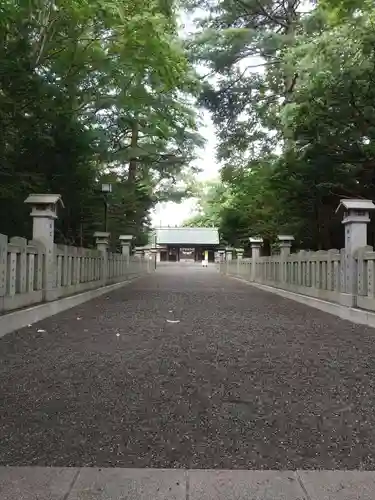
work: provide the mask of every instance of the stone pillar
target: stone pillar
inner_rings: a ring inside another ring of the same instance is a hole
[[[55,299],[56,283],[56,273],[57,269],[55,260],[54,243],[54,224],[57,217],[57,207],[59,204],[64,207],[61,196],[57,194],[32,194],[24,202],[32,206],[31,216],[33,217],[33,240],[42,243],[45,251],[44,267],[43,272],[44,279],[43,288],[43,300],[50,301]]]
[[[282,259],[286,258],[291,252],[291,247],[294,240],[294,237],[290,235],[279,235],[278,238],[280,249],[280,255]]]
[[[256,263],[260,256],[260,250],[263,243],[263,238],[251,237],[249,239],[250,241],[252,253],[251,274],[251,280],[255,282],[257,275]]]
[[[154,249],[156,250],[156,262],[160,263],[161,261],[161,249],[159,248]]]
[[[228,247],[225,249],[226,255],[226,259],[227,261],[231,261],[233,257],[232,248]]]
[[[101,270],[100,277],[104,286],[107,282],[109,273],[108,266],[108,251],[110,232],[94,232],[94,236],[96,240],[96,244],[97,250],[101,252],[103,257],[102,265]]]
[[[134,255],[139,258],[142,258],[144,254],[144,252],[143,247],[135,247],[135,251]]]
[[[153,272],[156,268],[157,258],[158,253],[160,258],[160,250],[159,253],[157,248],[152,248],[150,251],[150,256],[148,260],[148,272]]]
[[[244,249],[240,248],[237,248],[236,250],[237,258],[238,260],[242,260],[243,259]]]
[[[352,305],[354,308],[357,304],[357,267],[356,254],[359,249],[367,246],[367,225],[370,221],[369,212],[375,210],[375,205],[371,200],[355,199],[342,199],[336,211],[337,212],[342,206],[344,209],[344,216],[342,222],[345,227],[345,247],[344,260],[345,266],[344,288],[343,292],[351,296],[350,303],[345,305]],[[348,299],[344,297],[344,301]]]
[[[278,271],[278,275],[276,281],[281,280],[282,283],[287,283],[288,279],[287,258],[291,252],[291,247],[294,240],[294,237],[290,235],[279,235],[278,237],[280,249],[280,268]]]
[[[237,261],[237,274],[241,274],[241,268],[240,263],[241,265],[241,260],[243,259],[244,249],[238,248],[236,249]]]
[[[133,238],[133,236],[131,235],[120,235],[119,238],[121,246],[122,255],[126,256],[128,262],[129,262],[130,256],[130,252],[131,242]]]
[[[219,268],[220,272],[226,272],[226,267],[225,254],[225,250],[218,250],[218,254]]]

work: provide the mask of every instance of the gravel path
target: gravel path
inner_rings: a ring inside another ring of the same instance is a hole
[[[0,339],[0,465],[92,466],[281,469],[310,468],[375,469],[375,330],[346,322],[321,312],[253,288],[236,280],[221,276],[210,268],[164,266],[153,276],[144,278],[131,285]]]

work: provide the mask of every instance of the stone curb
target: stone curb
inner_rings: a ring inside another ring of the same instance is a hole
[[[138,500],[361,500],[369,500],[375,498],[375,471],[315,470],[282,471],[272,470],[212,470],[103,468],[49,467],[36,467],[0,467],[0,494],[2,500],[89,500],[117,500],[121,499]]]

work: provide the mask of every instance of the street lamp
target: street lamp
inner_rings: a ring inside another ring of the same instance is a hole
[[[112,191],[112,184],[108,183],[105,183],[101,185],[101,192],[103,193],[104,197],[104,206],[105,210],[104,215],[104,231],[108,233],[108,196]]]

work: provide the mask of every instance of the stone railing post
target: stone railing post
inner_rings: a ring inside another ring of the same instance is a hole
[[[126,257],[127,262],[127,266],[129,266],[130,254],[131,242],[134,236],[130,235],[120,235],[119,238],[121,246],[121,251],[122,255]]]
[[[256,281],[257,275],[257,271],[256,266],[258,259],[259,261],[260,254],[260,250],[263,243],[263,239],[262,238],[254,237],[250,237],[249,239],[251,246],[252,255],[251,270],[251,275],[250,277],[251,281]]]
[[[228,246],[225,250],[225,253],[226,259],[228,262],[232,260],[233,258],[233,249],[229,247]]]
[[[156,262],[159,263],[161,262],[161,249],[158,245],[156,248]]]
[[[343,280],[344,290],[340,291],[352,296],[348,305],[355,307],[357,304],[357,267],[356,254],[359,249],[367,246],[367,225],[370,221],[369,212],[375,210],[375,205],[371,200],[357,199],[342,199],[336,211],[337,212],[342,206],[344,209],[344,215],[342,223],[345,227],[345,244],[344,263],[345,267]]]
[[[147,260],[147,270],[149,273],[155,271],[156,267],[157,257],[158,253],[161,254],[158,251],[158,249],[154,247],[155,248],[151,248],[150,251],[149,256]]]
[[[103,257],[102,265],[100,274],[100,278],[104,286],[108,280],[108,251],[110,232],[95,232],[94,235],[97,250],[101,252]]]
[[[244,249],[240,248],[237,248],[236,251],[237,258],[238,260],[242,260],[243,259]]]
[[[45,254],[43,274],[44,278],[43,287],[43,300],[50,301],[55,299],[56,283],[56,273],[57,269],[56,265],[54,247],[54,224],[57,217],[57,207],[59,204],[64,207],[61,196],[57,194],[32,194],[24,201],[32,207],[31,215],[33,218],[33,240],[42,243],[45,250]]]
[[[135,247],[134,252],[134,256],[140,259],[141,258],[142,258],[144,254],[143,247]]]
[[[217,251],[218,257],[219,268],[220,272],[226,272],[225,252],[225,250],[221,249]]]
[[[240,265],[242,258],[243,260],[244,249],[240,248],[238,248],[236,249],[237,261],[237,274],[240,274]]]
[[[290,235],[279,235],[278,238],[280,250],[280,265],[281,269],[279,271],[279,278],[283,284],[287,282],[287,257],[291,254],[291,249],[294,239],[294,237]]]

